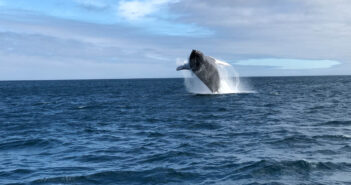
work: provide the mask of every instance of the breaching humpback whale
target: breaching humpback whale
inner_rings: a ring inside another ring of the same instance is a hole
[[[192,50],[191,54],[190,54],[188,63],[185,64],[181,66],[177,67],[177,71],[187,69],[187,70],[191,70],[203,83],[210,89],[212,93],[217,93],[220,87],[220,78],[219,73],[217,68],[216,59],[213,58],[209,56],[206,56],[201,52],[197,50]]]

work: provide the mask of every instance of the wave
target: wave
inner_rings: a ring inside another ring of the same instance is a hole
[[[349,126],[351,125],[351,121],[349,120],[343,121],[339,121],[333,120],[335,121],[329,121],[318,124],[319,125],[334,126]]]
[[[55,139],[28,139],[26,140],[18,140],[2,141],[2,143],[0,143],[0,151],[3,150],[24,149],[29,148],[42,148],[51,147],[58,143],[59,143],[59,141]]]
[[[318,181],[331,181],[334,183],[337,181],[328,179],[329,176],[324,176],[327,174],[331,175],[336,174],[343,173],[344,170],[350,169],[351,165],[350,163],[316,162],[312,162],[304,160],[278,161],[274,160],[262,160],[254,162],[249,162],[241,164],[240,167],[232,171],[225,177],[221,179],[221,182],[225,181],[230,182],[229,184],[283,184],[287,182],[291,182],[287,184],[304,184],[307,182],[313,182],[313,184],[319,184]],[[311,179],[312,176],[320,177],[315,179]],[[246,183],[240,183],[241,180]]]
[[[307,136],[302,135],[300,136],[294,136],[288,137],[274,141],[268,142],[268,144],[270,144],[274,146],[275,147],[280,147],[287,148],[292,147],[301,148],[310,147],[312,143],[313,144],[319,144],[315,139]]]
[[[304,160],[283,161],[267,160],[259,160],[261,161],[253,162],[238,169],[236,171],[241,173],[245,172],[256,173],[275,173],[279,171],[281,171],[288,170],[286,171],[290,173],[292,172],[300,174],[301,173],[306,172],[310,172],[314,170],[322,170],[322,171],[326,170],[330,171],[335,170],[341,170],[346,169],[351,167],[351,163],[344,163],[322,162],[311,162]]]
[[[183,172],[180,170],[169,168],[158,167],[153,169],[136,171],[122,171],[104,171],[91,174],[84,175],[70,176],[58,176],[54,177],[44,178],[37,179],[31,182],[31,184],[51,184],[55,183],[82,184],[144,184],[154,184],[177,183],[181,183],[184,179],[191,180],[200,175],[199,174],[190,172]]]
[[[351,136],[343,135],[319,135],[311,137],[315,139],[320,139],[328,141],[336,141],[334,140],[341,141],[350,140],[351,138]]]
[[[180,160],[180,159],[184,159],[184,160],[188,159],[192,157],[197,157],[198,155],[198,154],[191,152],[173,151],[169,151],[164,153],[159,153],[145,157],[146,158],[140,161],[138,161],[142,164],[147,164],[160,162],[164,161],[171,162],[171,161],[176,162]]]
[[[71,108],[74,109],[78,110],[85,109],[98,109],[103,107],[103,105],[97,104],[93,105],[81,105]]]
[[[307,177],[313,174],[324,174],[320,178],[329,178],[325,174],[337,174],[351,168],[351,163],[313,162],[303,160],[282,161],[270,160],[259,160],[261,161],[248,162],[235,165],[227,165],[227,168],[218,169],[218,173],[210,174],[203,173],[203,169],[193,170],[158,167],[152,169],[140,170],[128,170],[102,171],[90,174],[66,176],[57,176],[37,179],[31,182],[31,184],[59,184],[63,183],[74,184],[155,184],[181,184],[185,182],[188,184],[223,184],[225,181],[228,184],[243,184],[239,182],[244,179],[245,184],[251,184],[247,182],[254,184],[281,184],[290,180],[292,184],[300,184],[307,181],[306,176]],[[314,179],[314,183],[318,182],[318,180]]]

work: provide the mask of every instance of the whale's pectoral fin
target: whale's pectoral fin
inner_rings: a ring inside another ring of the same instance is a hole
[[[189,63],[186,63],[186,64],[179,66],[178,66],[176,70],[178,71],[181,70],[190,70],[191,69]]]
[[[215,59],[215,63],[218,65],[230,66],[230,64],[226,63],[226,62]]]

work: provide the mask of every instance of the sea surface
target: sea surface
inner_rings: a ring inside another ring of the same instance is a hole
[[[329,76],[327,77],[280,77],[246,78],[242,79],[243,83],[249,84],[254,92],[222,95],[197,95],[187,92],[182,79],[93,80],[59,81],[0,81],[0,184],[160,184],[232,184],[237,185],[250,184],[254,185],[267,184],[275,185],[314,184],[351,184],[351,76]]]

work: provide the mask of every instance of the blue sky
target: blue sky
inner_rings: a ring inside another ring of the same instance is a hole
[[[186,60],[192,49],[198,49],[209,55],[232,64],[242,76],[318,75],[351,74],[351,55],[349,51],[351,40],[350,12],[351,2],[344,0],[329,1],[325,0],[313,0],[309,1],[297,0],[276,1],[270,0],[254,0],[250,1],[234,0],[211,1],[206,0],[62,0],[0,0],[0,80],[43,79],[80,79],[103,78],[147,78],[182,77],[175,71],[176,61]]]

